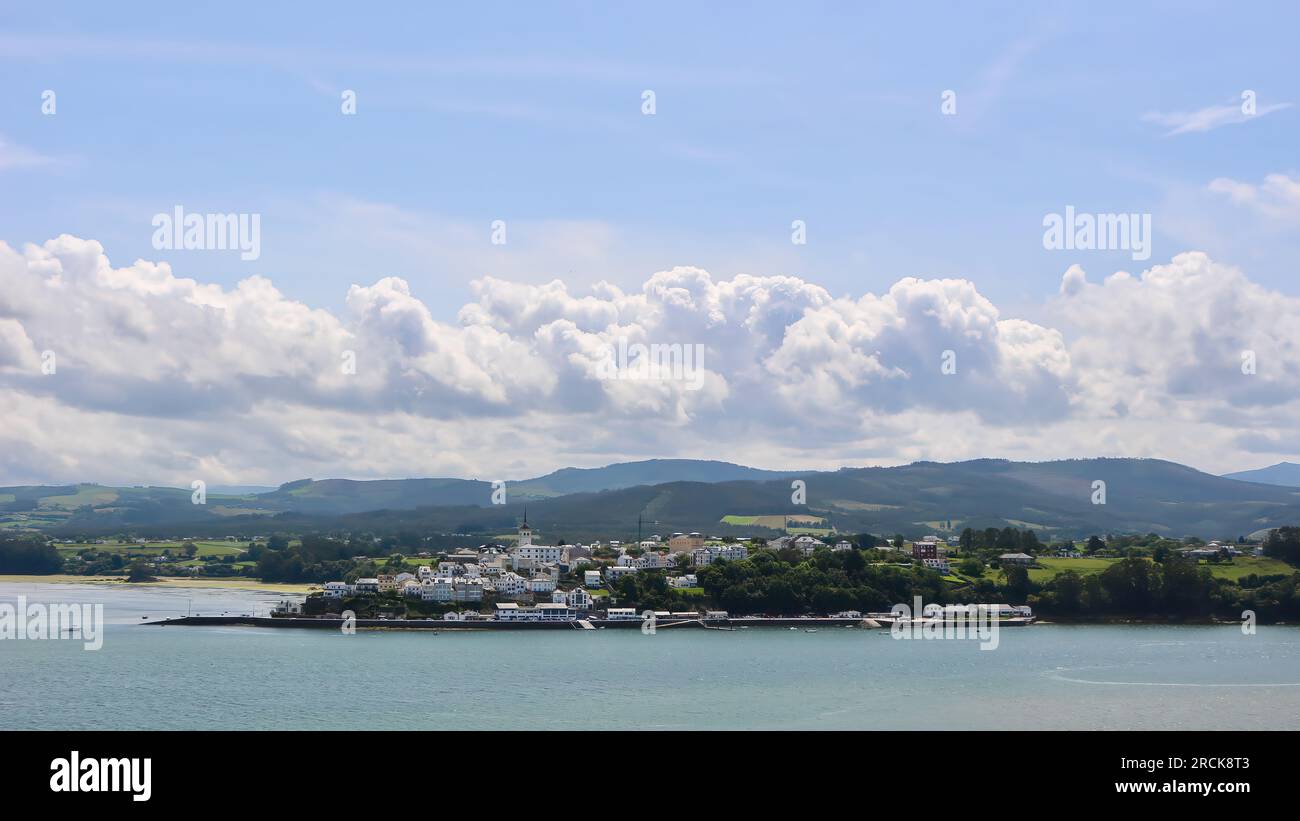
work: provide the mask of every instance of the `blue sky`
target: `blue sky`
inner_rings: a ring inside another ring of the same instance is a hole
[[[1249,266],[1257,281],[1289,287],[1289,272],[1271,248],[1197,231],[1206,214],[1185,201],[1217,176],[1258,182],[1266,173],[1297,171],[1294,107],[1242,124],[1168,138],[1144,113],[1191,111],[1236,101],[1243,88],[1256,91],[1261,105],[1300,100],[1294,43],[1297,15],[1279,4],[1265,14],[1212,3],[1153,4],[1140,11],[1059,5],[880,4],[700,8],[698,4],[465,8],[344,4],[312,14],[260,4],[134,4],[128,12],[89,2],[10,10],[1,24],[0,135],[54,161],[6,173],[3,238],[13,244],[67,232],[100,239],[114,258],[167,258],[149,246],[149,217],[179,202],[195,210],[262,212],[264,256],[242,264],[234,254],[207,254],[189,273],[225,283],[263,272],[293,297],[334,306],[357,278],[401,275],[425,298],[462,297],[468,277],[493,271],[492,257],[448,264],[420,249],[393,247],[363,234],[320,236],[318,225],[344,200],[391,208],[487,234],[492,219],[519,223],[518,258],[557,220],[585,227],[595,248],[571,264],[575,281],[609,278],[630,284],[671,265],[701,265],[717,275],[792,273],[813,279],[837,294],[878,290],[902,276],[965,276],[1001,305],[1034,302],[1054,290],[1068,261],[1040,247],[1042,216],[1063,209],[1154,213],[1154,260],[1213,241],[1215,259]],[[571,274],[559,260],[503,263],[540,280]],[[1099,274],[1134,265],[1123,253],[1084,260]],[[38,94],[47,87],[58,92],[58,116],[41,117]],[[809,244],[795,249],[788,241],[792,219],[808,222]],[[341,90],[358,92],[358,116],[339,115]],[[940,116],[940,94],[957,91],[958,115]],[[657,94],[656,116],[639,113],[644,88]]]
[[[1094,283],[1119,270],[1139,273],[1195,250],[1268,292],[1295,298],[1300,205],[1288,188],[1300,175],[1300,67],[1295,46],[1300,14],[1287,4],[979,4],[508,4],[480,8],[425,4],[322,4],[311,9],[266,4],[52,3],[6,9],[0,19],[0,237],[14,250],[64,234],[98,242],[115,267],[145,260],[170,262],[173,274],[230,289],[254,274],[270,279],[285,298],[339,315],[347,309],[349,288],[399,276],[433,322],[455,325],[483,276],[534,287],[558,278],[576,295],[603,279],[633,294],[654,272],[697,265],[721,283],[742,274],[797,277],[836,298],[886,293],[902,277],[967,279],[1006,318],[1050,325],[1062,275],[1077,263]],[[262,216],[261,257],[243,262],[234,251],[176,252],[152,248],[152,216],[181,204],[190,212],[252,212]],[[1081,211],[1151,214],[1154,236],[1151,259],[1139,263],[1126,251],[1044,250],[1042,220],[1069,205]],[[965,455],[964,449],[865,445],[853,434],[813,462],[882,461]],[[1293,429],[1271,424],[1248,456],[1215,459],[1215,466],[1233,470],[1300,452]],[[1153,441],[1145,431],[1115,447],[1193,462],[1194,452]],[[609,459],[560,450],[537,468]],[[223,480],[289,479],[227,464]],[[1255,92],[1259,115],[1234,116],[1245,90]],[[508,245],[490,244],[490,223],[508,224]],[[789,454],[767,449],[749,457],[779,467]],[[340,114],[340,93],[356,91],[357,115]],[[795,219],[807,222],[807,245],[789,242]],[[1097,445],[1081,439],[1059,455],[1088,455]],[[941,93],[956,91],[957,114],[941,113]],[[353,471],[386,475],[403,468],[385,462]],[[46,88],[57,93],[57,114],[40,111]],[[646,89],[657,95],[654,116],[640,112]],[[14,474],[55,474],[25,462]]]

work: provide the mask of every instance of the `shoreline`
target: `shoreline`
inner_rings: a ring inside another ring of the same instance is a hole
[[[28,574],[0,574],[0,583],[37,584],[93,584],[107,587],[118,586],[134,589],[221,589],[284,594],[306,595],[316,584],[268,583],[244,577],[185,578],[177,577],[161,577],[155,582],[127,583],[124,576],[82,576],[67,574],[34,575]],[[1241,620],[1210,617],[1189,619],[1158,615],[1144,616],[1079,616],[1069,617],[1049,616],[1036,618],[1035,623],[1041,625],[1076,626],[1154,625],[1173,626],[1240,626]],[[807,623],[827,617],[786,616],[780,618]],[[1260,622],[1260,626],[1295,626],[1287,621]],[[731,620],[743,624],[755,620],[736,617]],[[411,621],[429,621],[424,618]]]
[[[206,578],[158,577],[158,581],[130,583],[125,581],[126,576],[82,576],[67,574],[34,575],[16,574],[0,574],[0,583],[41,584],[89,584],[127,586],[132,589],[150,588],[167,589],[227,589],[275,593],[307,594],[314,585],[289,583],[267,583],[244,577],[212,577]]]

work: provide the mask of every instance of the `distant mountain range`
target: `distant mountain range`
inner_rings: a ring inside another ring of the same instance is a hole
[[[294,481],[265,493],[226,494],[210,491],[205,505],[193,505],[189,489],[146,487],[118,488],[92,485],[0,487],[0,526],[41,529],[60,534],[223,535],[311,529],[496,535],[512,533],[526,506],[530,523],[547,539],[625,538],[636,535],[639,517],[645,534],[692,530],[721,535],[772,535],[787,525],[837,531],[913,535],[974,527],[1030,527],[1046,537],[1129,532],[1233,538],[1285,524],[1300,524],[1300,488],[1213,476],[1176,463],[1145,459],[1089,459],[1034,463],[983,459],[956,463],[923,462],[893,468],[847,468],[835,471],[765,471],[724,462],[689,460],[649,460],[589,469],[566,468],[537,478],[507,484],[507,505],[493,505],[490,481],[441,478],[361,481],[336,479]],[[792,503],[792,479],[806,484],[806,505]],[[1105,482],[1105,504],[1094,504],[1094,481]]]
[[[1225,474],[1225,478],[1237,480],[1292,487],[1300,487],[1300,464],[1281,462],[1271,466],[1258,469]]]

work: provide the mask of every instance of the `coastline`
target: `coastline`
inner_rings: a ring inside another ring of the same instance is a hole
[[[267,583],[244,577],[185,578],[173,577],[161,577],[155,582],[128,583],[125,576],[83,576],[67,574],[34,575],[14,574],[0,574],[0,583],[61,584],[92,584],[128,586],[132,588],[179,589],[228,589],[275,593],[307,594],[313,586],[309,584]]]
[[[0,583],[35,584],[85,584],[141,590],[145,589],[176,590],[191,589],[234,590],[281,594],[305,595],[316,585],[285,583],[267,583],[245,577],[188,578],[161,577],[155,582],[126,583],[125,576],[84,576],[68,574],[35,575],[27,574],[0,574]],[[1184,618],[1153,614],[1145,616],[1055,616],[1039,617],[1034,622],[1039,625],[1076,626],[1163,625],[1170,626],[1241,626],[1241,620],[1210,617]],[[815,617],[786,616],[789,625],[815,623]],[[438,623],[435,628],[464,629],[468,624]],[[382,628],[393,629],[411,629],[412,625],[395,625],[388,619]],[[753,619],[738,618],[731,620],[736,624],[755,624]],[[1288,621],[1261,622],[1262,625],[1289,626]],[[427,619],[415,619],[427,627],[432,627]],[[366,625],[377,629],[380,625]]]

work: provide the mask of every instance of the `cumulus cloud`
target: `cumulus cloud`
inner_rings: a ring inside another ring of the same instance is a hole
[[[1081,388],[1079,413],[1100,418],[1130,416],[1155,419],[1165,416],[1175,427],[1180,419],[1221,430],[1237,438],[1278,424],[1275,414],[1300,398],[1300,302],[1251,282],[1239,269],[1214,262],[1205,253],[1187,252],[1136,276],[1120,271],[1095,284],[1077,266],[1066,273],[1054,312],[1074,338],[1069,350]]]
[[[453,322],[439,321],[400,277],[353,285],[337,314],[288,299],[267,277],[253,276],[228,289],[176,275],[165,262],[113,267],[99,242],[65,236],[17,250],[0,243],[0,396],[0,483],[59,481],[269,483],[302,477],[450,475],[513,479],[559,467],[655,456],[721,458],[768,466],[817,466],[990,456],[1041,458],[1105,454],[1194,459],[1186,440],[1259,450],[1271,434],[1289,428],[1276,414],[1300,400],[1300,304],[1250,282],[1243,273],[1192,252],[1135,276],[1120,272],[1094,284],[1078,266],[1068,270],[1047,310],[1050,326],[1005,315],[968,280],[903,278],[883,293],[840,298],[798,277],[741,275],[719,281],[700,268],[680,267],[651,274],[637,291],[603,282],[574,293],[561,279],[537,285],[484,276]],[[641,378],[637,346],[700,350],[694,370],[673,378]],[[1254,351],[1259,372],[1248,377],[1240,372],[1242,351]],[[42,373],[39,351],[56,352],[57,373]]]

